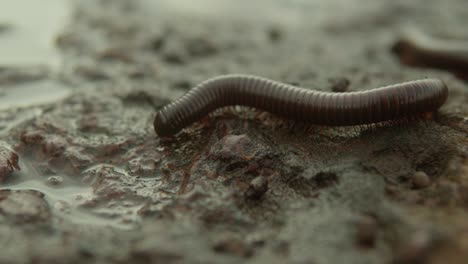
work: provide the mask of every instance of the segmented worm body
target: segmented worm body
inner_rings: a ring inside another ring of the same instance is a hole
[[[203,82],[178,99],[158,111],[154,121],[154,127],[157,134],[162,137],[172,136],[182,129],[218,108],[235,105],[254,107],[263,110],[288,118],[320,125],[339,126],[346,126],[368,124],[398,119],[423,113],[436,111],[445,101],[448,95],[448,89],[442,81],[437,79],[427,79],[392,85],[365,91],[338,93],[315,91],[290,85],[260,77],[247,75],[224,75]]]
[[[462,41],[438,39],[428,36],[417,30],[410,27],[395,44],[392,48],[392,51],[398,55],[402,63],[408,65],[441,69],[453,72],[461,78],[468,79],[468,41]]]

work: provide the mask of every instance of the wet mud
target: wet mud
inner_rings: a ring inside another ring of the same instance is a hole
[[[54,39],[61,65],[52,63],[17,65],[5,62],[0,67],[0,236],[2,263],[408,263],[466,263],[468,232],[468,84],[447,70],[404,66],[391,51],[402,29],[410,24],[433,34],[445,33],[463,39],[468,15],[465,1],[376,1],[363,5],[361,1],[259,1],[253,6],[226,1],[190,7],[188,1],[128,1],[85,0],[72,3],[70,16]],[[357,91],[427,77],[442,79],[449,87],[449,99],[438,113],[427,119],[407,120],[392,125],[331,128],[309,126],[250,109],[234,108],[217,112],[188,128],[172,139],[158,138],[152,125],[156,110],[178,97],[203,80],[225,73],[249,73],[321,91]],[[12,22],[10,30],[0,30],[0,39],[7,38],[16,25]]]

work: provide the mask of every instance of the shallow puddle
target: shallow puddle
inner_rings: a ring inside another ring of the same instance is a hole
[[[0,110],[4,110],[10,108],[25,107],[43,104],[61,100],[69,95],[71,91],[63,84],[59,82],[51,80],[43,80],[41,81],[27,82],[14,85],[2,86],[0,88]]]
[[[0,11],[0,24],[3,29],[0,32],[0,65],[47,65],[55,68],[60,65],[60,58],[59,53],[55,48],[55,37],[64,26],[68,18],[70,9],[70,2],[66,0],[44,0],[40,1],[22,0],[2,0]]]
[[[141,206],[126,206],[126,215],[121,215],[121,210],[115,211],[109,209],[101,209],[103,208],[91,209],[86,207],[86,203],[93,199],[94,195],[91,187],[67,176],[48,176],[40,175],[34,165],[27,162],[20,162],[21,172],[0,185],[0,190],[34,190],[44,194],[44,198],[48,203],[54,215],[66,221],[74,224],[94,226],[105,226],[125,230],[130,230],[137,227],[138,219],[137,212]],[[59,178],[59,183],[56,182]]]

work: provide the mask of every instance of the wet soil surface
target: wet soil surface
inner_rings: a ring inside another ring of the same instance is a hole
[[[239,3],[217,10],[215,5],[197,6],[192,13],[182,0],[182,8],[165,0],[158,6],[149,0],[87,1],[75,2],[70,20],[55,40],[64,64],[57,72],[34,65],[0,67],[1,100],[11,104],[0,109],[0,242],[2,246],[1,263],[9,263],[275,263],[468,263],[468,84],[446,71],[402,66],[391,51],[401,29],[410,25],[432,34],[467,39],[468,8],[465,1],[260,1],[256,4]],[[152,126],[155,111],[203,80],[223,73],[249,73],[324,91],[356,91],[425,77],[442,78],[449,87],[450,95],[447,103],[433,119],[412,120],[391,126],[375,126],[338,129],[303,126],[269,115],[249,110],[224,111],[191,127],[172,140],[162,140],[155,135]],[[28,104],[12,103],[13,93],[24,94]],[[46,92],[52,97],[42,100],[32,99]],[[1,29],[0,38],[9,37]]]

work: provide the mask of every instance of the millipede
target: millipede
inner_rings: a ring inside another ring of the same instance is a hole
[[[392,51],[400,58],[401,63],[411,66],[425,67],[446,70],[454,73],[462,79],[468,79],[468,41],[453,40],[436,38],[425,34],[418,30],[410,27],[401,36],[392,47]]]
[[[186,94],[165,106],[157,112],[154,121],[155,132],[161,137],[171,137],[186,127],[219,108],[238,105],[256,108],[287,118],[317,125],[332,126],[350,126],[371,124],[406,118],[436,111],[441,107],[448,97],[448,89],[444,82],[438,79],[425,79],[401,83],[368,90],[339,93],[317,91],[299,87],[257,76],[237,74],[219,76],[205,81],[190,90]]]

